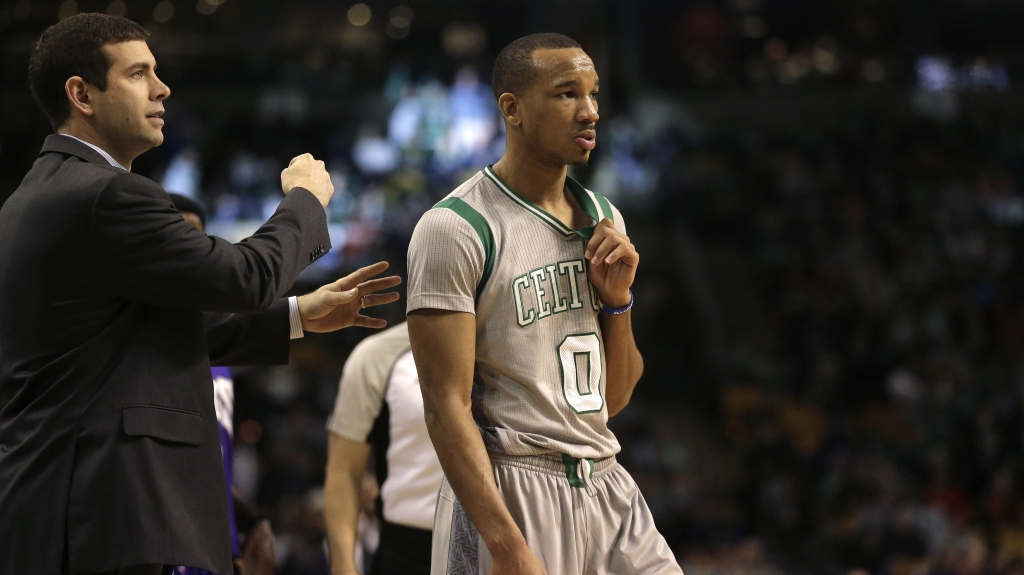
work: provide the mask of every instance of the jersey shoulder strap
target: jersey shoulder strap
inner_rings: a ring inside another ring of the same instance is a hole
[[[457,197],[448,197],[435,204],[434,209],[450,209],[467,222],[475,231],[484,249],[485,256],[484,269],[476,290],[476,294],[478,298],[486,286],[494,267],[496,255],[494,236],[489,224],[484,216],[462,199]]]
[[[609,201],[602,195],[584,188],[581,184],[571,177],[567,176],[565,181],[567,187],[580,205],[589,216],[597,222],[599,222],[605,218],[611,219],[613,224],[616,223],[613,210]]]
[[[609,201],[601,194],[587,190],[590,195],[593,196],[597,205],[598,211],[602,219],[606,217],[612,220],[613,225],[618,223],[615,220],[614,212]]]

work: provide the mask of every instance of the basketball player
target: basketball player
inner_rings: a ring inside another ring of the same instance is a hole
[[[621,214],[604,197],[587,190],[567,176],[567,165],[585,163],[596,143],[598,77],[592,61],[575,41],[558,34],[537,34],[516,40],[501,51],[494,65],[493,88],[507,131],[504,157],[468,180],[420,218],[409,248],[408,322],[412,348],[422,384],[427,426],[445,474],[435,516],[431,574],[682,574],[633,479],[614,459],[620,448],[606,421],[626,405],[644,367],[630,328],[631,287],[640,258],[626,234]]]
[[[330,551],[332,575],[354,575],[358,572],[354,555],[363,478],[371,446],[375,453],[375,473],[381,487],[376,512],[381,525],[380,541],[369,571],[370,575],[413,575],[429,573],[433,518],[442,471],[427,432],[418,377],[410,346],[407,324],[403,323],[361,341],[345,364],[334,411],[327,425],[330,434],[324,509]]]

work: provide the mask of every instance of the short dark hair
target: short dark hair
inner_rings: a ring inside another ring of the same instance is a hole
[[[539,49],[583,48],[578,42],[564,35],[556,33],[539,33],[522,37],[505,46],[499,54],[495,62],[492,74],[492,87],[495,97],[499,98],[503,93],[518,93],[532,82],[536,73],[533,60],[533,53]]]
[[[105,91],[107,85],[107,74],[112,64],[101,48],[107,44],[146,39],[149,33],[138,24],[125,18],[95,13],[85,13],[69,17],[46,29],[35,46],[30,57],[29,77],[32,94],[47,116],[55,131],[67,121],[72,110],[65,92],[65,85],[69,77],[79,76],[85,81]]]

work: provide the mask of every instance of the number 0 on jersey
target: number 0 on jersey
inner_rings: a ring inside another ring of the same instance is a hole
[[[593,333],[567,335],[559,346],[558,350],[561,367],[563,394],[570,407],[577,413],[590,413],[600,411],[604,406],[604,399],[601,392],[602,364],[600,341],[597,335]]]

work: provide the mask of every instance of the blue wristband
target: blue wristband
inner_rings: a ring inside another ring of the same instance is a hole
[[[624,308],[616,309],[610,308],[602,303],[602,311],[609,314],[614,315],[619,315],[625,313],[630,310],[633,305],[634,300],[633,295],[631,290],[629,290],[630,298],[629,302]]]

